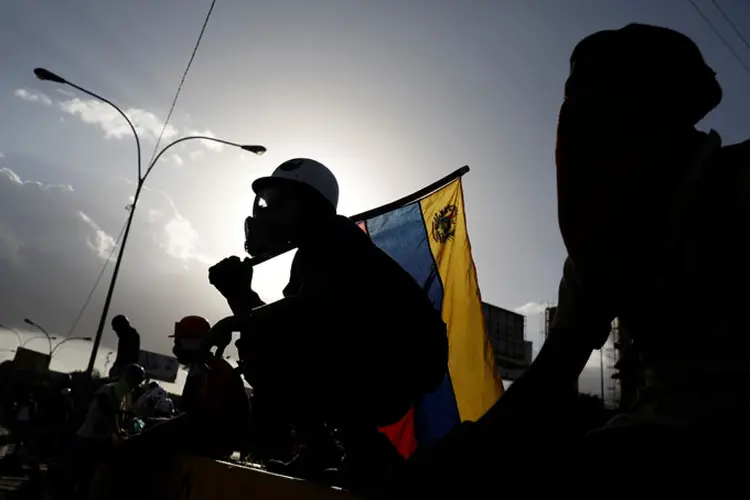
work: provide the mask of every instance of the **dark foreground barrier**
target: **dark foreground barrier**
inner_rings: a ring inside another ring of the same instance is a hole
[[[354,496],[342,490],[328,487],[297,479],[270,473],[261,470],[207,458],[183,455],[172,458],[169,463],[162,464],[157,470],[145,471],[134,476],[131,471],[125,472],[122,468],[114,466],[101,466],[93,480],[89,494],[89,500],[113,500],[117,498],[127,498],[141,500],[227,500],[270,499],[349,500],[357,500]]]

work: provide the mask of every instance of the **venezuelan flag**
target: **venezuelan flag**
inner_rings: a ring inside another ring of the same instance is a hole
[[[462,421],[479,419],[496,401],[502,394],[502,384],[495,368],[493,352],[486,332],[480,294],[467,231],[461,176],[469,171],[468,167],[463,167],[449,176],[422,190],[398,201],[352,218],[371,238],[376,245],[392,257],[425,289],[435,308],[439,310],[448,328],[449,346],[449,366],[443,383],[435,392],[426,395],[401,421],[380,430],[385,433],[404,456],[410,455],[418,444],[427,444],[440,438]]]

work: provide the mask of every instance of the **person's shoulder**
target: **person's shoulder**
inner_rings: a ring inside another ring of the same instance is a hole
[[[322,236],[327,238],[326,245],[329,255],[335,253],[336,249],[342,250],[348,253],[355,249],[362,248],[360,249],[368,248],[374,245],[364,230],[355,222],[345,216],[337,215],[325,222],[322,228],[323,232]]]
[[[366,236],[366,234],[358,224],[347,217],[342,215],[336,215],[332,221],[334,229],[338,232],[343,232],[348,234],[352,234]]]
[[[720,151],[722,163],[728,167],[750,167],[750,139],[741,142],[723,146]]]
[[[229,362],[222,358],[212,357],[207,363],[209,371],[212,375],[211,378],[215,380],[220,378],[225,379],[233,377],[235,374],[235,369]]]
[[[115,388],[116,382],[110,382],[103,385],[98,389],[97,389],[95,393],[96,397],[102,398],[103,397],[107,398],[114,397]]]
[[[721,147],[719,155],[719,160],[724,178],[722,192],[727,191],[728,187],[729,194],[736,204],[746,209],[750,210],[750,139],[742,142]]]

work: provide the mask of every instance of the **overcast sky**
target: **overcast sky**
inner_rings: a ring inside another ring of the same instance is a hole
[[[467,219],[484,300],[530,314],[526,338],[538,341],[540,303],[554,300],[565,253],[557,227],[553,154],[556,117],[571,50],[578,40],[594,31],[641,21],[676,28],[695,39],[726,90],[724,102],[700,127],[718,129],[729,144],[750,137],[750,76],[687,0],[570,0],[562,1],[434,0],[219,0],[165,135],[167,141],[198,131],[237,142],[266,144],[270,151],[263,157],[195,142],[173,149],[156,168],[138,209],[111,312],[127,314],[143,335],[143,348],[167,352],[173,323],[186,314],[201,314],[213,322],[229,312],[223,300],[207,283],[207,267],[224,256],[242,254],[242,222],[253,202],[249,184],[284,160],[298,156],[317,158],[333,170],[341,185],[341,213],[354,214],[408,194],[467,163],[473,168],[465,178]],[[145,159],[149,158],[211,1],[4,0],[0,9],[0,229],[0,323],[22,329],[27,316],[57,335],[67,336],[124,223],[136,173],[134,140],[123,121],[109,108],[72,89],[35,80],[31,69],[43,66],[118,103],[133,118],[141,136]],[[288,276],[289,257],[258,268],[255,287],[267,300],[278,298]],[[695,1],[748,64],[750,52],[710,0]],[[112,265],[73,334],[90,336],[95,329]],[[750,2],[727,0],[718,3],[750,39]],[[64,349],[66,367],[85,366],[86,345],[72,343]],[[582,388],[598,392],[598,369],[592,364]],[[15,337],[7,333],[2,347],[13,347]],[[108,328],[104,342],[111,347],[115,340]]]

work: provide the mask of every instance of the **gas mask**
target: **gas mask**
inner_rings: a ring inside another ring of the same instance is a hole
[[[203,361],[207,355],[207,351],[204,340],[200,338],[182,338],[176,339],[173,349],[173,353],[181,364],[186,365]]]
[[[245,249],[248,254],[254,257],[266,254],[271,254],[284,251],[290,246],[291,234],[290,229],[292,225],[289,221],[289,214],[284,210],[284,206],[272,197],[270,205],[262,193],[255,196],[252,215],[246,218],[244,223],[245,241]]]

